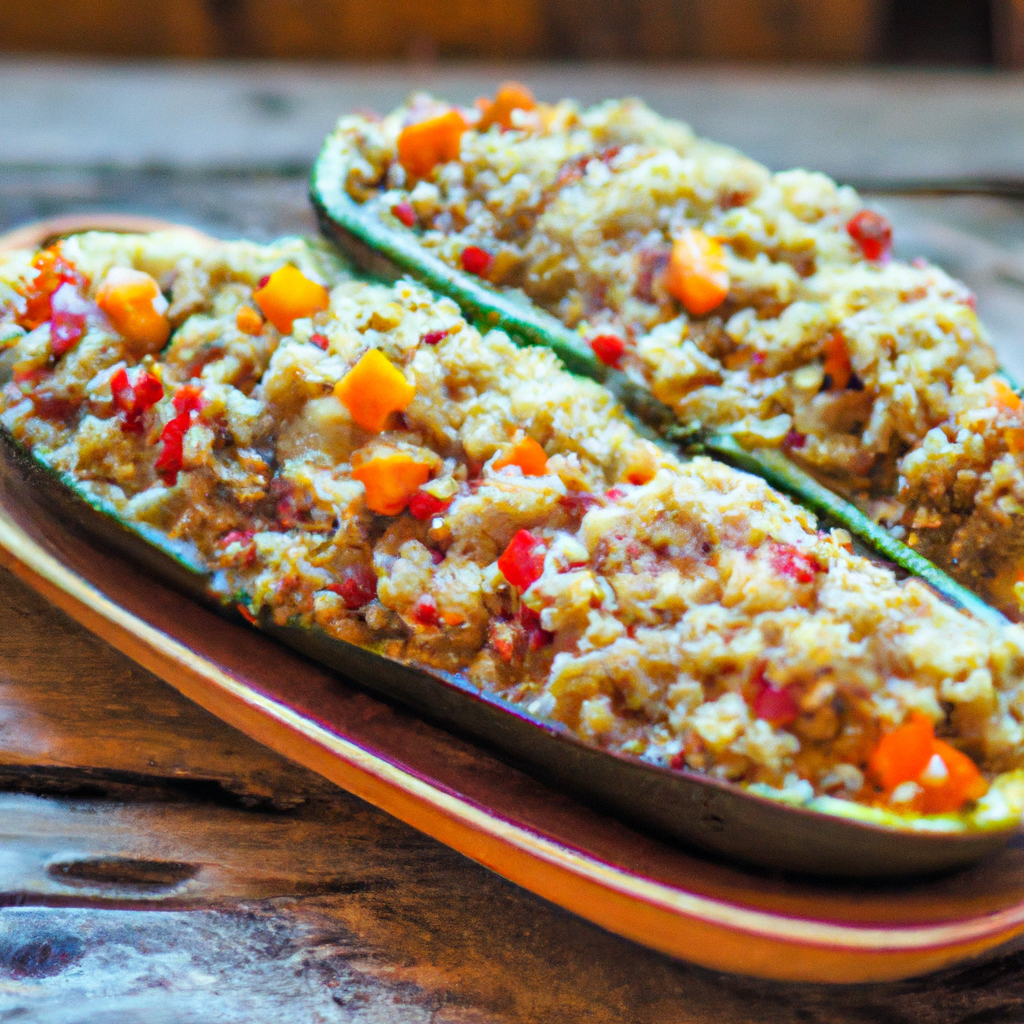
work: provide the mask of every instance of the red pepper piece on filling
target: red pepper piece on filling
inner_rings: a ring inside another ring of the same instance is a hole
[[[779,574],[790,578],[801,584],[813,583],[817,574],[826,571],[814,556],[805,552],[793,545],[777,543],[772,545],[770,560],[772,566]]]
[[[542,575],[546,550],[545,542],[526,530],[519,530],[497,562],[498,567],[509,583],[521,590],[527,589]]]
[[[347,607],[352,610],[360,608],[371,602],[376,597],[377,589],[377,576],[369,565],[355,565],[344,570],[342,582],[329,585],[326,589],[339,595]]]
[[[443,500],[419,488],[412,496],[409,501],[408,510],[413,517],[419,520],[427,520],[444,513],[452,503],[452,499]]]
[[[603,363],[617,369],[625,352],[625,341],[616,335],[606,334],[596,336],[590,340],[590,345],[598,359]]]
[[[485,277],[489,271],[493,262],[493,256],[485,250],[476,246],[466,246],[461,255],[461,263],[464,270],[477,276]]]
[[[873,211],[864,209],[853,216],[846,225],[848,233],[859,248],[866,259],[879,262],[891,254],[892,244],[892,228],[888,219]]]
[[[121,428],[124,432],[141,433],[143,429],[143,414],[164,397],[164,388],[157,377],[138,367],[131,377],[125,368],[121,367],[110,380],[114,407],[122,417]]]
[[[418,218],[414,208],[408,201],[402,201],[392,206],[390,212],[405,226],[411,228],[417,223]]]
[[[766,721],[773,726],[779,727],[791,724],[799,718],[799,708],[794,698],[787,688],[774,686],[761,671],[755,682],[755,690],[751,703],[755,716]]]

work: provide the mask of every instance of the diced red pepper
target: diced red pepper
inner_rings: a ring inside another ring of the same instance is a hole
[[[326,351],[329,346],[329,340],[323,333],[315,333],[311,335],[310,341],[320,349]]]
[[[428,594],[423,594],[414,603],[410,611],[410,617],[419,624],[425,626],[437,626],[441,622],[435,598]]]
[[[413,517],[419,520],[428,520],[445,512],[451,504],[453,499],[443,500],[419,488],[412,496],[409,501],[408,510]]]
[[[254,531],[250,530],[240,531],[235,530],[228,533],[220,542],[222,547],[227,548],[235,544],[241,548],[242,562],[245,566],[252,566],[256,560],[256,550],[254,542]]]
[[[559,505],[573,516],[582,516],[594,508],[600,507],[604,504],[601,499],[590,492],[572,491],[559,498]]]
[[[519,622],[525,631],[528,649],[532,651],[538,650],[554,642],[554,634],[544,629],[541,625],[540,615],[536,611],[521,604],[519,611]]]
[[[464,270],[477,276],[485,278],[493,262],[493,256],[485,250],[476,246],[467,246],[461,253],[461,263]]]
[[[329,585],[326,589],[338,594],[349,609],[355,610],[364,606],[375,599],[377,591],[377,577],[372,568],[366,565],[355,565],[344,570],[342,582]]]
[[[617,501],[624,497],[626,493],[620,488],[614,487],[605,492],[606,499],[610,501]]]
[[[199,411],[202,406],[202,385],[183,385],[175,394],[172,401],[176,412],[180,414],[185,414]]]
[[[433,346],[438,344],[445,337],[449,334],[449,330],[438,330],[429,332],[423,336],[421,340],[424,344]]]
[[[773,726],[778,727],[792,724],[799,716],[799,707],[788,689],[774,686],[761,671],[755,681],[755,689],[751,703],[755,716],[766,721]]]
[[[890,255],[892,246],[892,228],[888,219],[873,211],[865,209],[855,214],[846,225],[848,233],[860,249],[865,258],[872,261],[880,261]]]
[[[589,343],[598,359],[603,363],[617,369],[625,352],[625,341],[617,335],[605,334],[592,338]]]
[[[526,530],[519,530],[497,562],[499,569],[510,584],[522,590],[526,590],[530,586],[542,575],[546,550],[545,542]]]
[[[805,446],[807,439],[806,435],[799,432],[792,428],[785,437],[783,442],[786,447],[799,450]]]
[[[777,543],[772,546],[770,561],[775,571],[802,584],[813,583],[817,574],[826,571],[814,556],[803,551],[794,545]]]
[[[161,476],[167,486],[173,486],[177,481],[177,477],[182,468],[183,460],[183,439],[192,422],[191,413],[180,414],[169,421],[162,430],[159,440],[163,446],[155,464],[155,469]]]
[[[144,427],[142,416],[164,396],[164,387],[157,377],[138,367],[130,377],[125,367],[121,367],[112,377],[110,383],[114,407],[122,418],[121,427],[122,431],[133,433],[141,433]]]
[[[50,298],[51,314],[51,347],[54,354],[58,358],[74,347],[87,330],[87,313],[94,307],[80,295],[75,286],[69,283],[62,283]]]
[[[415,210],[408,201],[402,201],[391,206],[391,213],[405,226],[411,228],[417,223],[418,218]]]

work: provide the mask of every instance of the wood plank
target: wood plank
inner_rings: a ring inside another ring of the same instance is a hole
[[[1024,79],[1021,75],[914,71],[728,70],[679,66],[517,64],[504,66],[214,64],[110,64],[0,59],[0,157],[9,165],[254,169],[307,168],[339,113],[361,106],[387,110],[415,88],[427,88],[461,103],[492,91],[500,78],[521,77],[545,100],[571,95],[589,103],[610,96],[639,95],[665,114],[690,121],[699,132],[735,145],[772,167],[809,166],[844,180],[910,181],[974,176],[1017,179],[1024,164]]]

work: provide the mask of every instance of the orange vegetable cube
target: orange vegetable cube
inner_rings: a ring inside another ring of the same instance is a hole
[[[1024,402],[1003,379],[996,377],[991,380],[992,405],[1000,412],[1009,415],[1020,415],[1024,409]]]
[[[459,111],[452,109],[444,113],[405,127],[398,136],[397,151],[399,162],[409,175],[415,178],[424,178],[440,163],[444,163],[457,159],[459,155],[462,135],[466,129],[466,123]]]
[[[1009,452],[1015,455],[1019,454],[1024,451],[1024,427],[1011,427],[1004,431],[1004,436]]]
[[[403,452],[377,455],[357,464],[353,459],[352,478],[363,483],[366,491],[365,498],[367,507],[376,513],[389,516],[397,516],[405,510],[412,496],[430,477],[430,466]]]
[[[365,430],[376,432],[383,430],[391,413],[404,411],[415,397],[415,387],[409,384],[402,372],[391,363],[383,353],[376,349],[371,349],[365,353],[346,375],[335,385],[334,394],[348,410],[355,422]]]
[[[928,771],[919,781],[924,791],[919,805],[925,813],[947,813],[957,811],[969,800],[977,800],[987,792],[988,784],[972,760],[966,755],[942,740],[934,739],[932,752],[940,758],[946,770],[945,778],[930,779]]]
[[[514,444],[492,464],[492,468],[496,470],[512,465],[517,465],[525,476],[541,476],[547,472],[547,457],[542,446],[535,440],[529,436],[525,436]]]
[[[900,726],[880,739],[868,762],[868,775],[887,793],[906,781],[916,781],[928,765],[933,753],[934,731],[931,721],[919,712],[913,712],[909,722]]]
[[[293,265],[285,265],[272,273],[263,286],[253,293],[253,298],[266,318],[283,334],[290,334],[295,320],[313,315],[328,308],[329,294],[326,288],[308,278]]]
[[[730,282],[723,247],[717,240],[696,229],[687,229],[675,239],[664,279],[665,289],[680,302],[689,314],[699,316],[708,313],[720,306],[728,294]]]
[[[476,127],[478,131],[485,131],[494,124],[498,124],[504,129],[510,129],[512,125],[511,115],[513,110],[518,109],[529,111],[535,109],[536,103],[530,90],[520,83],[512,81],[504,83],[499,88],[493,101],[487,100],[477,101],[482,115]]]
[[[830,380],[829,391],[841,391],[847,388],[853,376],[853,370],[846,342],[842,334],[834,331],[823,343],[824,369]]]
[[[159,351],[170,337],[171,326],[166,314],[168,303],[155,279],[146,273],[129,268],[115,267],[108,271],[100,285],[96,295],[96,302],[106,315],[115,329],[125,340],[136,358]]]
[[[263,319],[257,311],[250,306],[244,304],[238,310],[236,314],[236,325],[239,331],[248,335],[257,336],[262,333],[264,325]]]

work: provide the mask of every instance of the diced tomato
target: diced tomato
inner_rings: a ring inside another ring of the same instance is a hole
[[[805,584],[814,582],[816,574],[826,571],[814,556],[805,552],[793,545],[776,543],[772,545],[770,560],[773,569],[781,575],[791,578],[798,583]]]
[[[792,428],[786,435],[783,442],[784,446],[794,449],[801,449],[805,446],[807,439],[806,435]]]
[[[623,339],[614,334],[603,334],[592,338],[589,343],[598,359],[603,363],[617,369],[625,352],[625,343]]]
[[[419,520],[427,520],[442,514],[452,504],[452,499],[443,500],[419,488],[409,499],[408,510],[413,517]]]
[[[311,343],[315,345],[322,350],[327,351],[329,344],[329,340],[323,333],[313,333],[310,339]]]
[[[122,417],[121,428],[124,432],[141,433],[144,427],[142,416],[164,396],[164,388],[158,378],[141,368],[136,368],[131,377],[125,368],[121,366],[111,379],[110,383],[114,407]]]
[[[438,330],[429,332],[423,336],[421,340],[424,344],[433,346],[438,344],[444,338],[449,334],[449,330]]]
[[[864,258],[873,261],[880,261],[890,255],[892,246],[892,228],[888,219],[873,211],[865,209],[855,214],[848,222],[846,226],[850,236],[860,249]]]
[[[408,201],[402,201],[392,206],[390,212],[405,226],[411,228],[417,223],[418,218],[415,210]]]
[[[530,586],[542,575],[546,550],[545,542],[526,530],[519,530],[497,562],[499,569],[511,585],[525,591]]]
[[[617,501],[624,497],[626,493],[620,488],[614,487],[606,491],[605,497],[610,501]]]
[[[485,250],[477,246],[467,246],[461,253],[461,263],[464,270],[480,277],[485,277],[493,263],[493,256]]]

